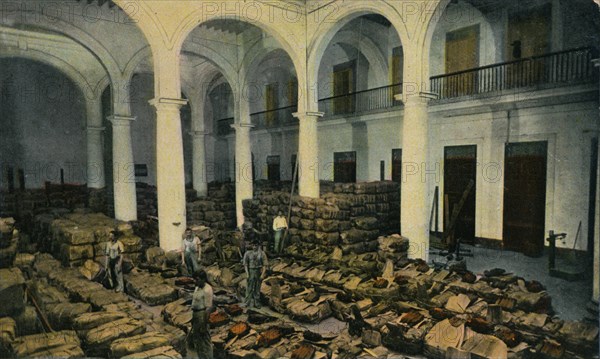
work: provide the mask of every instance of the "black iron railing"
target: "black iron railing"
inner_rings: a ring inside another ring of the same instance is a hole
[[[402,90],[402,84],[395,84],[337,96],[325,98],[319,100],[319,111],[324,112],[326,117],[331,116],[347,114],[356,114],[385,109],[400,105],[402,103],[394,99],[394,95],[400,94]]]
[[[489,65],[453,73],[430,77],[432,92],[438,94],[440,99],[487,93],[497,91],[550,84],[577,83],[594,80],[594,67],[591,61],[594,55],[592,48],[587,47],[558,52],[507,62]]]
[[[401,105],[401,102],[394,99],[394,95],[400,94],[402,90],[402,84],[395,84],[343,95],[326,98],[319,100],[319,111],[324,112],[324,117],[328,117],[338,115],[350,115],[379,110]],[[295,123],[295,119],[292,114],[297,111],[297,106],[295,105],[265,111],[257,112],[250,115],[252,124],[256,126],[255,128],[273,128],[288,125]],[[234,118],[227,118],[217,121],[217,133],[220,135],[226,135],[232,133],[233,129],[229,126],[234,123]]]
[[[272,110],[263,111],[254,113],[250,115],[251,123],[257,127],[255,128],[271,128],[283,126],[293,123],[295,119],[292,114],[297,112],[297,105],[279,108]]]

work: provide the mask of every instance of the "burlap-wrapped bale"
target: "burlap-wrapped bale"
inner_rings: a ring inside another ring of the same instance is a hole
[[[0,304],[0,316],[9,316],[22,312],[25,306],[25,299],[24,295],[25,289],[25,280],[20,269],[16,268],[11,268],[9,269],[0,269]]]
[[[34,280],[31,285],[31,293],[34,297],[38,305],[42,311],[46,312],[49,305],[66,302],[69,301],[67,297],[63,292],[59,290],[55,287],[50,285],[46,282],[42,280]]]
[[[140,237],[132,235],[127,235],[129,236],[120,237],[119,240],[123,243],[124,249],[124,253],[134,253],[141,252],[142,246],[142,241]]]
[[[8,245],[4,248],[0,248],[0,268],[7,268],[11,266],[15,259],[17,254],[18,248],[18,238],[14,238],[7,241]]]
[[[180,353],[176,351],[172,346],[168,346],[161,347],[142,352],[135,353],[124,357],[121,359],[141,359],[152,358],[173,359],[181,359],[182,357]]]
[[[18,314],[13,316],[14,319],[17,325],[17,335],[22,336],[36,334],[40,333],[44,331],[41,322],[38,317],[36,310],[33,306],[28,305]]]
[[[126,294],[122,293],[115,293],[111,291],[102,288],[88,293],[85,300],[91,304],[94,310],[98,310],[103,307],[107,305],[121,303],[126,302],[130,300]]]
[[[110,349],[112,356],[116,358],[120,358],[128,355],[147,351],[161,347],[170,345],[170,338],[164,334],[156,332],[146,332],[146,333],[130,337],[118,339],[111,344]]]
[[[61,331],[56,332],[17,337],[13,343],[13,350],[16,357],[50,357],[73,358],[83,357],[84,354],[80,347],[80,341],[74,331]]]
[[[63,261],[63,263],[67,265],[75,261],[84,261],[88,259],[94,258],[94,248],[91,244],[85,245],[79,245],[61,244],[61,258]]]
[[[352,219],[352,225],[356,228],[360,230],[366,230],[368,231],[378,229],[380,228],[380,223],[377,218],[373,217],[357,217]]]
[[[87,279],[93,281],[100,282],[104,278],[105,272],[103,266],[99,263],[95,261],[91,260],[86,260],[83,265],[79,269],[80,273]]]
[[[102,311],[98,312],[91,312],[82,314],[73,319],[73,329],[76,330],[79,336],[84,337],[87,333],[90,330],[104,324],[128,317],[128,313],[117,311]]]
[[[91,311],[91,305],[88,303],[80,303],[63,302],[46,306],[47,310],[45,313],[53,329],[61,330],[64,329],[69,329],[73,328],[73,322],[78,316]]]
[[[315,228],[317,231],[330,233],[331,232],[337,232],[338,230],[339,225],[339,221],[335,220],[325,219],[319,218],[315,220]]]
[[[165,304],[176,300],[178,296],[178,292],[176,288],[166,283],[162,277],[144,272],[133,272],[125,277],[127,292],[135,297],[140,299],[149,305],[156,305]]]
[[[302,298],[295,298],[287,303],[286,304],[286,313],[292,318],[301,322],[308,323],[319,323],[332,315],[332,311],[328,302],[326,301],[318,303],[308,303]]]
[[[16,323],[11,317],[0,318],[0,357],[12,357],[12,344],[16,337]]]
[[[190,301],[184,298],[181,298],[164,306],[163,310],[161,312],[165,321],[170,324],[185,331],[185,332],[189,332],[191,325],[192,313],[189,309]]]
[[[146,331],[146,325],[141,321],[129,318],[124,318],[112,322],[106,323],[90,330],[86,333],[85,338],[86,352],[90,355],[94,355],[107,356],[112,342],[118,339],[132,336],[142,334]]]
[[[62,240],[67,243],[73,245],[79,245],[90,244],[94,243],[95,239],[94,233],[91,229],[84,227],[82,228],[78,226],[74,226],[70,227],[62,227]]]
[[[35,255],[30,253],[17,253],[14,260],[13,265],[21,269],[27,268],[31,268],[32,267],[34,262],[35,262]]]

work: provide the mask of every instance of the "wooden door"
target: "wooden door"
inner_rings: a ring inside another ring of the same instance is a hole
[[[551,50],[551,5],[548,4],[543,6],[524,11],[520,11],[509,15],[506,49],[506,60],[510,61],[522,59],[528,59],[527,61],[522,61],[512,64],[507,67],[507,81],[509,86],[515,87],[530,86],[535,85],[545,78],[546,64],[547,59],[530,59],[533,56],[537,56],[549,53]]]
[[[455,73],[477,68],[479,65],[479,25],[475,25],[446,33],[445,64],[446,74]],[[477,86],[477,72],[464,72],[446,79],[445,90],[447,95],[456,96],[467,95],[475,93]]]
[[[267,169],[268,171],[267,176],[269,181],[280,181],[280,156],[276,155],[272,155],[274,156],[268,156],[267,159]]]
[[[547,159],[547,142],[536,142],[510,143],[505,146],[504,195],[503,222],[503,238],[504,248],[521,252],[529,256],[539,256],[543,255],[545,232],[546,181]]]
[[[467,145],[465,146],[452,146],[444,148],[444,195],[448,197],[449,213],[453,212],[454,208],[460,201],[471,180],[475,181],[475,185],[470,191],[466,201],[463,206],[454,228],[454,238],[460,238],[461,243],[466,243],[473,244],[475,240],[476,185],[477,155],[477,145]],[[444,227],[448,228],[448,219],[444,217]]]
[[[351,60],[351,62],[335,66],[333,76],[334,104],[334,114],[340,114],[349,113],[354,111],[354,99],[352,94],[355,90],[355,62]]]
[[[268,127],[271,127],[275,125],[277,121],[277,111],[272,111],[278,109],[278,88],[277,83],[273,83],[267,85],[265,89],[265,102],[266,112],[265,121],[266,121],[265,125]]]
[[[334,153],[334,182],[343,183],[351,183],[356,182],[356,152],[352,151],[353,152],[338,152]]]

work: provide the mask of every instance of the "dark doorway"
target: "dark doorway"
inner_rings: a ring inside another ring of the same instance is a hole
[[[537,142],[510,143],[505,146],[504,193],[503,224],[503,248],[521,252],[529,256],[542,256],[544,247],[544,240],[547,164],[547,142]]]
[[[272,155],[274,156],[267,156],[267,172],[268,170],[267,176],[269,181],[280,181],[280,156],[276,155]]]
[[[334,153],[334,182],[345,183],[349,183],[356,182],[356,151],[350,152],[338,152]]]
[[[354,112],[354,98],[352,94],[355,92],[356,86],[356,61],[352,61],[334,66],[333,79],[334,103],[334,114],[342,114]]]
[[[588,218],[588,243],[587,247],[588,253],[593,254],[594,246],[594,235],[596,225],[595,221],[596,213],[597,180],[598,162],[598,137],[592,139],[591,148],[590,177],[589,205]]]
[[[470,191],[464,203],[454,228],[454,234],[456,239],[460,238],[461,243],[466,243],[473,244],[475,240],[475,221],[476,201],[476,180],[477,158],[477,145],[467,145],[465,146],[450,146],[444,148],[444,187],[443,191],[444,195],[448,197],[449,213],[453,212],[454,208],[461,200],[471,180],[474,180],[475,185]],[[448,218],[444,218],[444,227],[449,228]]]
[[[392,149],[392,181],[399,183],[401,183],[402,179],[402,149]]]

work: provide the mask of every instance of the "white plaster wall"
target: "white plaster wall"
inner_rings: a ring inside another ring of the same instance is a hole
[[[450,104],[431,104],[430,109],[430,128],[428,169],[429,195],[432,196],[436,185],[440,188],[440,212],[439,223],[443,223],[443,194],[444,146],[477,145],[476,222],[476,236],[491,239],[502,240],[502,231],[504,151],[507,138],[507,125],[510,117],[510,142],[548,141],[547,186],[545,232],[551,229],[568,233],[565,243],[557,243],[561,247],[572,248],[579,221],[583,221],[581,233],[575,248],[584,250],[587,244],[587,220],[589,184],[589,163],[591,138],[599,130],[597,122],[597,101],[582,100],[571,103],[557,104],[551,98],[534,107],[493,110],[489,105],[478,101],[476,105],[459,109],[465,102]],[[333,180],[333,152],[357,151],[357,181],[378,181],[380,160],[385,160],[385,179],[391,179],[391,153],[393,148],[401,148],[402,108],[391,111],[359,117],[326,119],[319,121],[319,155],[321,163],[320,178],[324,180]],[[272,148],[275,136],[280,136],[279,132],[252,131],[252,150],[255,156],[257,169],[266,167],[266,156],[282,154],[281,161],[284,167],[297,146],[297,127],[284,128],[285,148]],[[265,171],[261,178],[267,178]]]
[[[466,145],[477,144],[477,157],[478,165],[476,189],[476,236],[491,239],[502,239],[504,147],[507,140],[507,124],[510,115],[510,142],[548,141],[548,148],[545,231],[552,230],[569,233],[565,243],[558,243],[560,247],[572,248],[579,223],[583,224],[575,249],[585,249],[587,244],[587,220],[589,184],[589,163],[592,132],[598,130],[598,124],[594,119],[597,115],[594,102],[579,103],[538,107],[496,112],[487,110],[475,115],[459,115],[451,117],[444,117],[444,111],[433,106],[430,118],[430,163],[439,164],[440,172],[439,180],[440,196],[440,223],[442,223],[443,195],[443,152],[445,146]],[[434,183],[429,190],[433,193]]]

